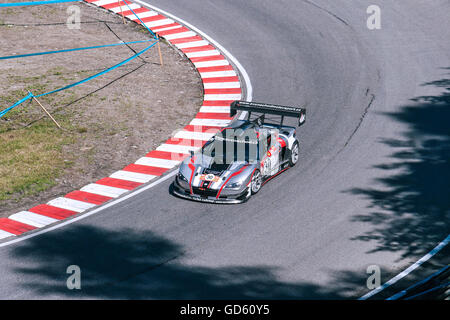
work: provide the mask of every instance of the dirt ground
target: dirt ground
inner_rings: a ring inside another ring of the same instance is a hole
[[[164,65],[160,66],[157,46],[152,48],[140,57],[115,70],[74,88],[44,97],[39,99],[63,126],[64,130],[59,130],[43,113],[36,103],[26,102],[0,119],[0,196],[0,217],[23,210],[65,194],[112,173],[135,161],[170,137],[173,131],[186,125],[201,106],[203,89],[199,76],[189,61],[165,43],[161,43]],[[0,56],[64,49],[149,39],[148,32],[142,27],[130,22],[123,26],[121,17],[81,3],[70,3],[27,7],[0,8]],[[6,60],[0,60],[0,111],[26,95],[28,89],[36,95],[79,81],[118,63],[151,44],[145,43],[123,46]],[[69,15],[66,10],[71,4],[81,8],[81,29],[69,29],[65,23]],[[41,171],[41,175],[32,180],[33,174]]]

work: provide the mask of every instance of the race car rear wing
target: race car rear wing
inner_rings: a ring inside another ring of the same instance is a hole
[[[230,116],[232,117],[236,115],[239,110],[248,112],[250,117],[251,112],[266,114],[272,114],[281,116],[281,125],[282,125],[284,117],[294,117],[299,119],[298,125],[301,126],[305,121],[306,109],[301,107],[285,106],[269,104],[244,101],[234,101],[230,107]]]

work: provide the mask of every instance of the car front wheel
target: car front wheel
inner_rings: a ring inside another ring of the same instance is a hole
[[[253,175],[252,177],[251,184],[251,190],[252,194],[256,194],[261,189],[262,183],[262,176],[260,171],[258,170],[256,170]]]

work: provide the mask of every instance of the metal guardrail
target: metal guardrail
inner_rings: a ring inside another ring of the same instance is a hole
[[[404,300],[425,299],[442,300],[446,300],[450,299],[450,265],[447,266],[434,273],[428,277],[424,279],[388,298],[387,300]]]

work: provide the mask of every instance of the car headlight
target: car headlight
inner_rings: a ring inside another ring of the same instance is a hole
[[[179,185],[180,186],[185,189],[190,189],[188,179],[182,174],[179,172],[176,177],[177,181]]]
[[[225,188],[236,189],[241,187],[242,186],[242,182],[233,182],[235,183],[230,183],[225,186]]]
[[[177,178],[181,181],[188,182],[188,180],[183,174],[179,172],[177,175]]]

